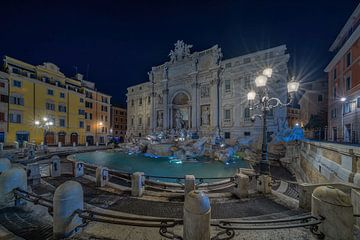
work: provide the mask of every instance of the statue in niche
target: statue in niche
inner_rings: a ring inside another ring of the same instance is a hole
[[[182,129],[184,124],[183,118],[182,114],[180,110],[177,110],[175,116],[176,129]]]
[[[163,125],[163,120],[162,113],[158,113],[157,120],[157,125],[158,127],[162,127]]]
[[[159,104],[163,104],[163,98],[161,94],[159,94],[158,97],[158,102]]]
[[[210,121],[210,116],[209,107],[204,107],[201,115],[202,121],[202,125],[209,125]]]

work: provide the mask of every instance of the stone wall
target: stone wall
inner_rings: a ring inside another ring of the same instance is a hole
[[[297,151],[297,157],[293,158],[291,167],[297,174],[299,178],[308,183],[332,183],[336,182],[349,183],[353,183],[358,186],[360,186],[360,147],[356,146],[322,142],[310,141],[302,141]]]

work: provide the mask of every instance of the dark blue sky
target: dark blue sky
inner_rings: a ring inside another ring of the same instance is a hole
[[[331,1],[327,0],[310,0],[294,1],[290,0],[208,1],[113,1],[106,0],[92,1],[22,1],[13,0],[0,2],[0,54],[14,57],[33,64],[40,64],[46,60],[58,65],[65,74],[71,76],[75,74],[74,66],[78,66],[78,72],[86,74],[89,65],[88,80],[96,82],[98,89],[113,96],[112,103],[117,104],[124,104],[126,99],[125,94],[128,86],[147,81],[147,72],[154,66],[162,63],[168,59],[167,55],[178,38],[194,45],[192,50],[199,51],[218,43],[226,58],[282,44],[287,44],[291,59],[290,67],[293,73],[304,81],[310,81],[321,75],[325,66],[332,55],[327,50],[358,3],[354,0]]]

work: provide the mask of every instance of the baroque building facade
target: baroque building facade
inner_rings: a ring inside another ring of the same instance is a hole
[[[273,76],[269,81],[268,87],[271,95],[277,97],[284,102],[288,99],[286,87],[288,76],[287,62],[290,56],[286,52],[286,46],[284,45],[228,59],[223,60],[221,48],[217,45],[200,52],[190,52],[191,45],[187,45],[182,41],[178,41],[175,45],[175,49],[170,52],[170,60],[161,65],[153,67],[148,74],[150,81],[127,88],[127,94],[128,114],[128,124],[127,137],[140,137],[155,132],[183,128],[195,132],[200,136],[208,136],[212,134],[219,134],[226,139],[242,139],[248,141],[260,135],[261,131],[261,120],[251,121],[251,115],[255,113],[248,108],[247,93],[255,87],[254,79],[265,67],[273,67]],[[277,133],[286,123],[286,108],[278,108],[269,114],[268,129],[269,133]]]

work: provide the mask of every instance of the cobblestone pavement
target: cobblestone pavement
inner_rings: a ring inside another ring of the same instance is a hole
[[[81,177],[80,178],[72,179],[82,184],[84,192],[84,198],[86,202],[97,207],[105,208],[132,214],[160,217],[181,218],[183,211],[183,203],[175,201],[156,201],[140,198],[131,197],[128,192],[113,192],[105,191],[95,186],[94,182]],[[261,215],[265,215],[284,212],[290,210],[285,207],[277,203],[266,197],[260,196],[242,200],[234,198],[232,199],[226,199],[226,201],[221,201],[213,200],[211,204],[212,210],[212,218],[216,219],[221,218],[233,218],[254,216]],[[69,179],[67,176],[62,176],[57,178],[46,178],[45,180],[56,187]],[[35,191],[40,191],[40,189],[34,189]]]

